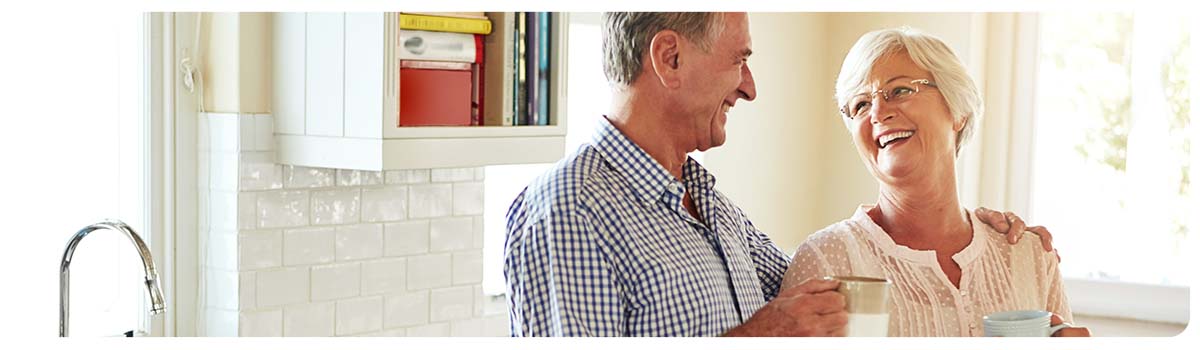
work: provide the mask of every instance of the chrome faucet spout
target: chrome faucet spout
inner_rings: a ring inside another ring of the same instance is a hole
[[[75,250],[82,239],[92,232],[101,229],[107,229],[121,232],[134,244],[143,264],[145,275],[145,284],[150,296],[151,307],[149,311],[152,315],[161,313],[165,311],[165,302],[162,294],[158,276],[150,250],[138,234],[126,224],[118,220],[110,220],[90,225],[77,232],[69,241],[64,252],[60,266],[60,320],[59,337],[68,337],[69,308],[70,263]]]

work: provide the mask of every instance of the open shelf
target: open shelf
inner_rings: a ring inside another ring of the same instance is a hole
[[[413,169],[555,162],[563,156],[566,130],[566,48],[567,13],[555,13],[551,22],[550,126],[425,126],[397,127],[399,78],[395,48],[398,31],[398,13],[276,13],[273,23],[274,75],[273,113],[276,121],[277,161],[286,164],[315,167],[369,170]]]

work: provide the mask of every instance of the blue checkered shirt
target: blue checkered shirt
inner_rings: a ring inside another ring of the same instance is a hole
[[[512,336],[715,336],[741,324],[777,294],[789,260],[729,199],[714,189],[715,178],[690,156],[683,169],[684,182],[679,181],[602,117],[593,139],[536,179],[515,199],[508,213],[504,272],[506,277]],[[691,217],[683,205],[684,186],[691,195],[703,222]]]

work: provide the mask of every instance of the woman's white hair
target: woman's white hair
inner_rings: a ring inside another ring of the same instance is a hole
[[[965,125],[956,138],[956,155],[973,134],[983,113],[983,100],[978,89],[963,63],[948,45],[939,38],[908,27],[878,30],[864,34],[851,48],[844,61],[836,82],[835,97],[839,106],[844,106],[849,98],[866,86],[868,76],[879,59],[890,54],[906,51],[911,59],[921,68],[930,72],[952,115],[965,119]]]

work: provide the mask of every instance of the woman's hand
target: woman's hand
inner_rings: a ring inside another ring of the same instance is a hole
[[[1038,235],[1044,248],[1047,252],[1054,252],[1057,257],[1058,255],[1052,244],[1052,236],[1048,230],[1042,226],[1027,227],[1021,218],[1011,212],[1000,212],[979,206],[975,211],[977,217],[997,231],[1004,232],[1009,243],[1014,244],[1019,240],[1024,231],[1029,231]]]
[[[1091,333],[1089,329],[1085,327],[1072,327],[1074,326],[1061,329],[1053,334],[1051,335],[1054,337],[1091,337]],[[1051,326],[1055,326],[1064,323],[1063,319],[1058,314],[1051,314]]]

